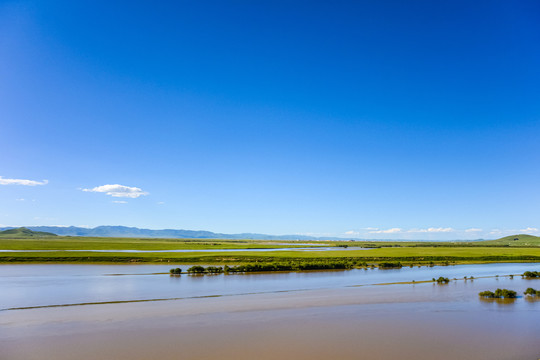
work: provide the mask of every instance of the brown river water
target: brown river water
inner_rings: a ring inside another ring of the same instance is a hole
[[[42,265],[0,266],[0,344],[0,360],[64,359],[330,359],[534,359],[540,359],[540,300],[522,296],[512,301],[481,300],[477,292],[502,288],[514,289],[521,295],[527,287],[540,288],[540,280],[527,280],[517,276],[511,279],[502,275],[540,269],[540,264],[489,264],[415,269],[266,274],[193,277],[184,275],[179,279],[170,279],[168,275],[143,275],[159,271],[148,265],[141,267],[114,267],[116,275],[111,275],[109,267],[86,265],[60,266]],[[459,278],[444,286],[430,283],[374,285],[399,281],[426,280],[440,276]],[[52,307],[47,305],[80,304],[87,294],[97,294],[89,299],[94,302],[127,301],[122,303]],[[30,271],[41,270],[41,281],[30,276]],[[9,310],[15,307],[45,306],[33,309]],[[462,274],[473,275],[476,279],[464,281]],[[143,290],[150,280],[154,283],[145,294]],[[84,291],[84,298],[70,292]],[[128,302],[132,300],[155,300],[144,302]]]

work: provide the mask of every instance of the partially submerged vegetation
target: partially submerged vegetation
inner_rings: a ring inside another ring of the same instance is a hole
[[[433,278],[432,280],[433,282],[437,282],[439,284],[448,284],[450,282],[449,278],[443,277],[442,276],[437,279]]]
[[[512,290],[504,289],[496,289],[495,292],[489,291],[484,291],[479,293],[479,296],[485,298],[503,298],[507,299],[516,298],[517,296],[517,292]]]
[[[401,268],[404,266],[399,262],[395,263],[389,262],[381,262],[383,263],[379,263],[378,266],[381,269],[388,269]]]
[[[540,272],[538,271],[527,271],[523,273],[523,277],[531,279],[532,278],[540,278]]]
[[[540,296],[540,290],[536,290],[532,288],[528,287],[524,293],[524,295],[536,296]]]
[[[205,267],[197,265],[190,267],[187,271],[188,273],[197,274],[239,273],[261,272],[282,271],[295,271],[318,270],[351,269],[357,265],[353,262],[337,261],[318,261],[312,262],[304,261],[302,262],[283,262],[261,263],[245,264],[233,266],[224,265],[224,267],[212,266]]]

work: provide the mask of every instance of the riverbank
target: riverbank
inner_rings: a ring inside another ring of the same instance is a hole
[[[487,263],[494,262],[540,262],[540,248],[477,247],[473,248],[447,247],[412,247],[410,248],[379,248],[367,250],[297,251],[292,250],[282,251],[269,251],[261,252],[245,250],[241,251],[228,251],[175,253],[173,252],[145,253],[99,252],[83,251],[75,253],[63,251],[41,252],[18,252],[0,253],[0,263],[159,263],[182,264],[200,263],[215,264],[231,264],[258,262],[293,261],[315,261],[319,260],[334,261],[356,261],[374,264],[381,262],[402,262],[404,266],[414,265],[445,264]]]

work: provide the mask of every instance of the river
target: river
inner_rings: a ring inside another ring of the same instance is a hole
[[[529,286],[540,290],[540,280],[527,280],[517,276],[512,279],[502,275],[523,273],[528,270],[540,270],[539,263],[466,265],[378,270],[319,271],[299,273],[272,273],[170,277],[167,273],[169,265],[72,265],[66,264],[0,265],[0,356],[1,360],[62,359],[179,359],[273,359],[277,358],[320,359],[338,358],[347,359],[495,359],[499,360],[540,358],[540,300],[522,296],[511,301],[481,300],[477,292],[502,288],[515,289],[520,295]],[[430,283],[375,285],[390,283],[428,280],[440,276],[456,279],[445,285]],[[103,304],[47,308],[48,305],[99,303]],[[44,306],[36,309],[8,310],[5,309]],[[114,301],[126,301],[121,303],[105,304]],[[154,300],[141,303],[135,300]]]

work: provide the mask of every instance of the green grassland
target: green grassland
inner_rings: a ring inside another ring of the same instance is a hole
[[[283,247],[282,242],[243,240],[159,239],[53,237],[55,238],[0,239],[0,249],[15,251],[0,253],[0,262],[108,262],[131,263],[147,262],[160,263],[240,263],[255,262],[325,260],[353,260],[374,263],[382,261],[402,261],[405,265],[414,264],[428,264],[432,262],[438,264],[526,261],[540,261],[540,246],[512,247],[503,242],[499,245],[490,243],[486,246],[480,246],[485,242],[463,243],[430,243],[412,242],[399,244],[387,242],[376,243],[379,247],[366,250],[296,251],[224,251],[202,252],[162,252],[134,253],[112,252],[103,253],[89,251],[67,252],[62,250],[172,250],[189,249],[193,250],[216,249],[254,249]],[[327,242],[316,242],[316,244],[329,246]],[[34,250],[33,252],[19,252],[15,250]],[[334,246],[340,243],[329,242]],[[363,243],[354,243],[355,247]],[[49,250],[41,252],[36,250]]]
[[[200,239],[157,239],[153,238],[149,239],[129,238],[71,237],[58,236],[53,238],[7,238],[9,237],[0,238],[0,249],[7,250],[143,250],[147,251],[152,250],[176,250],[189,249],[193,250],[202,249],[251,249],[272,248],[283,247],[279,241],[274,242],[266,241],[242,240]],[[290,247],[307,247],[304,245],[293,245]]]

